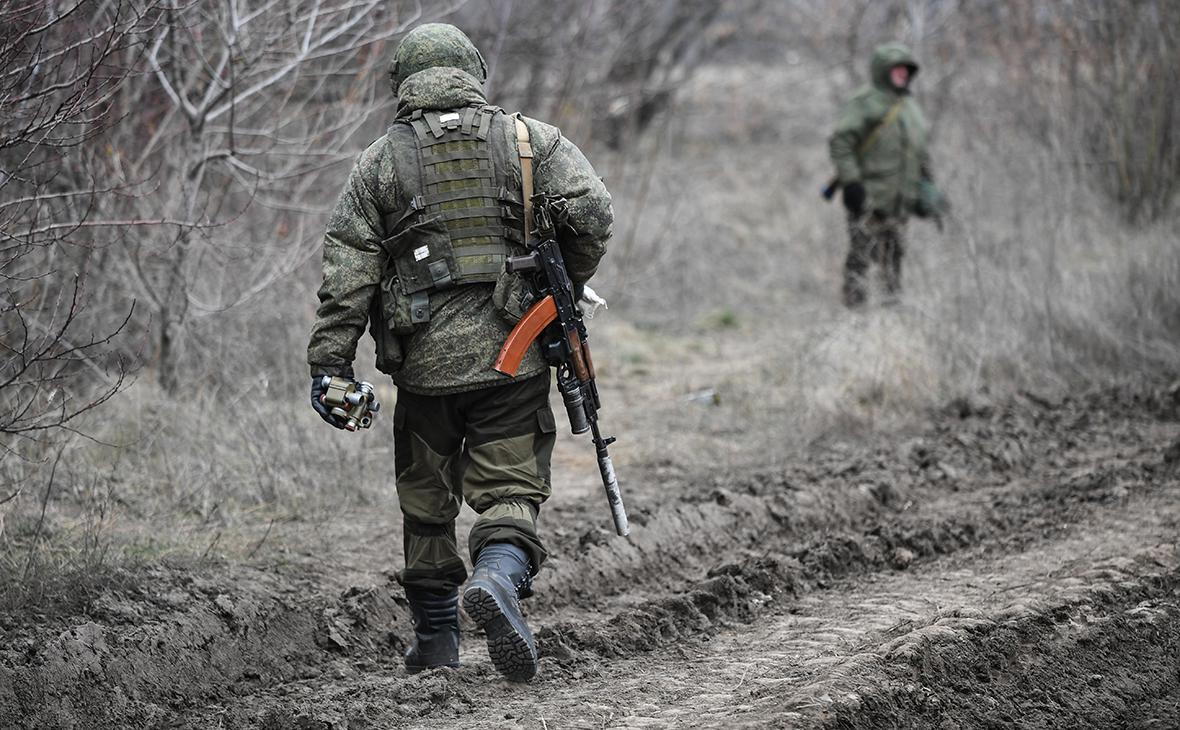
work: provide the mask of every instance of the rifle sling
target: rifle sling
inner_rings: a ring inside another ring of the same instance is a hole
[[[884,117],[873,128],[857,148],[857,157],[861,158],[874,146],[883,130],[895,121],[905,100],[905,96],[900,96],[889,109]],[[837,174],[828,181],[828,187],[842,188],[842,182]],[[858,164],[863,160],[858,160]]]
[[[905,100],[905,96],[899,96],[883,118],[870,132],[858,147],[857,151],[858,157],[862,157],[866,153],[874,146],[878,139],[881,132],[895,121]]]
[[[524,231],[526,244],[531,238],[532,229],[533,163],[533,152],[528,128],[519,114],[514,116],[517,140],[518,152],[520,159],[524,213]]]

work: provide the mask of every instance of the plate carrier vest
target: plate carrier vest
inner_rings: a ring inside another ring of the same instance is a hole
[[[389,135],[413,135],[415,145],[394,145],[395,150],[415,150],[414,160],[404,153],[394,155],[399,194],[392,213],[385,216],[385,250],[389,253],[393,271],[384,276],[381,284],[386,296],[409,298],[409,323],[411,328],[431,320],[429,293],[460,285],[495,282],[502,272],[505,257],[524,253],[524,208],[521,191],[521,168],[513,119],[496,106],[478,104],[450,111],[418,111],[392,125]]]

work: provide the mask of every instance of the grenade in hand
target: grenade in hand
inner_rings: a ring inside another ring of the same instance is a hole
[[[380,409],[380,405],[375,396],[372,385],[367,382],[357,382],[350,379],[340,377],[324,376],[322,383],[324,391],[320,401],[331,409],[331,414],[343,419],[347,430],[354,431],[371,426],[373,418]]]

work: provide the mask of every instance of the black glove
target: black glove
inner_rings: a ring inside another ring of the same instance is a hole
[[[858,182],[853,182],[843,186],[843,204],[848,211],[855,216],[863,215],[866,198],[866,192],[864,186]]]
[[[313,409],[320,415],[323,420],[338,429],[345,429],[345,420],[342,418],[331,413],[331,409],[320,400],[326,391],[325,381],[328,376],[322,375],[316,375],[312,377],[310,398]]]

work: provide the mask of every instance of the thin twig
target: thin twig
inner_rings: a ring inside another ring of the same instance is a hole
[[[257,542],[247,555],[246,560],[252,559],[265,542],[270,534],[274,524],[274,518],[271,519],[265,532],[261,539]]]
[[[740,688],[745,682],[750,670],[750,667],[747,667],[741,676],[739,681],[734,687],[730,688],[729,692],[734,692]]]
[[[218,530],[214,537],[200,557],[199,562],[204,562],[209,554],[218,543],[222,535],[222,531]]]
[[[55,479],[56,471],[65,449],[64,443],[59,449],[52,466],[48,482],[41,504],[40,515],[29,550],[25,566],[22,575],[22,581],[27,579],[30,570],[35,556],[36,548],[40,538],[46,516],[47,506],[52,490]]]

